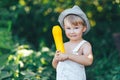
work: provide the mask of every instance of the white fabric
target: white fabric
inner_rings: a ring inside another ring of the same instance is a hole
[[[84,65],[79,64],[75,62],[68,60],[67,60],[63,62],[59,62],[57,66],[57,75],[56,80],[86,80],[86,77]],[[79,55],[78,54],[77,52],[81,46],[87,41],[84,40],[82,41],[77,45],[79,46],[75,46],[77,47],[73,50],[73,54]]]

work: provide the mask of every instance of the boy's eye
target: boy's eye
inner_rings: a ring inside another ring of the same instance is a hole
[[[78,29],[80,27],[75,27],[75,29]]]
[[[68,26],[66,29],[70,29]]]

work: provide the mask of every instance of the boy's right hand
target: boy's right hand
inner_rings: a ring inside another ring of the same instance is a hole
[[[55,62],[59,62],[58,56],[60,55],[60,51],[56,51],[54,58]]]
[[[56,51],[56,52],[55,56],[57,61],[64,61],[68,59],[68,54],[62,54],[61,51]]]

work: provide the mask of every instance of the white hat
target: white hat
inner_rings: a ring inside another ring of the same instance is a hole
[[[64,10],[59,16],[58,21],[63,29],[64,27],[63,22],[65,17],[70,14],[74,14],[80,16],[80,18],[82,18],[85,22],[87,28],[85,32],[83,33],[86,34],[90,29],[90,25],[88,19],[86,15],[80,8],[81,7],[79,7],[75,5],[76,6],[74,6],[71,8]]]

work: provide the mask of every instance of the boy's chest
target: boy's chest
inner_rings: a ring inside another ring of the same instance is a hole
[[[76,48],[74,46],[70,47],[72,46],[66,46],[65,49],[66,54],[67,53],[71,53],[70,54],[74,52],[72,51]],[[82,48],[79,48],[78,52],[76,52],[80,55],[81,55],[83,51],[82,52]]]

